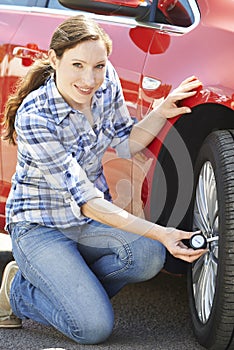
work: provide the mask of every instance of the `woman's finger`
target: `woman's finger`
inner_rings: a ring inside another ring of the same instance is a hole
[[[190,248],[184,249],[182,248],[172,254],[177,258],[181,259],[188,262],[192,262],[196,260],[201,257],[201,256],[207,252],[207,249],[202,249],[198,250],[188,249]]]
[[[200,80],[198,78],[194,76],[191,76],[187,78],[180,83],[179,86],[182,86],[192,82],[196,82]]]

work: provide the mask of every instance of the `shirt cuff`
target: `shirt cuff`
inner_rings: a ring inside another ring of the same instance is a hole
[[[80,204],[79,206],[73,197],[72,197],[70,201],[70,203],[71,209],[73,213],[76,218],[80,219],[84,217],[82,213],[81,214]],[[90,199],[97,198],[104,198],[104,197],[103,193],[96,188],[95,188],[92,195]],[[84,201],[83,205],[85,203]]]
[[[80,209],[81,206],[90,200],[94,198],[104,198],[104,194],[89,180],[85,172],[76,161],[73,160],[70,164],[69,170],[64,173],[66,181],[68,190],[71,196],[70,199],[70,203],[71,209],[73,213],[76,217],[80,219],[82,215]]]

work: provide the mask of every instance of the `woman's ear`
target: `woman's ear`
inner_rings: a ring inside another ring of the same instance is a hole
[[[56,70],[57,66],[57,61],[58,61],[55,51],[52,49],[51,48],[48,52],[48,56],[51,67],[55,70]]]

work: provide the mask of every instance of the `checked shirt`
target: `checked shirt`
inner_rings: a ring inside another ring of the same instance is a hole
[[[49,78],[45,84],[35,91],[31,92],[25,99],[17,112],[15,124],[17,136],[18,153],[16,171],[12,179],[12,185],[6,207],[6,226],[12,222],[27,221],[52,227],[65,228],[86,223],[91,220],[81,215],[80,207],[89,200],[96,197],[104,197],[111,201],[102,166],[102,157],[108,147],[115,148],[119,156],[125,158],[130,157],[128,139],[133,123],[126,106],[118,77],[112,65],[108,61],[105,80],[102,85],[96,92],[92,100],[92,111],[94,122],[93,128],[82,113],[71,108],[64,100],[57,90],[53,76]]]

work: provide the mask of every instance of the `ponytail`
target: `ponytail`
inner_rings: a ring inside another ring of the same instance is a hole
[[[47,79],[52,73],[54,69],[50,65],[49,61],[44,59],[45,60],[37,60],[31,67],[26,76],[19,80],[18,84],[17,84],[15,93],[10,96],[8,100],[6,105],[4,114],[5,118],[4,121],[4,125],[5,131],[4,140],[9,140],[9,143],[16,145],[16,136],[14,122],[15,124],[15,116],[18,109],[24,99],[28,94],[34,90],[38,89],[40,86],[44,84]]]

